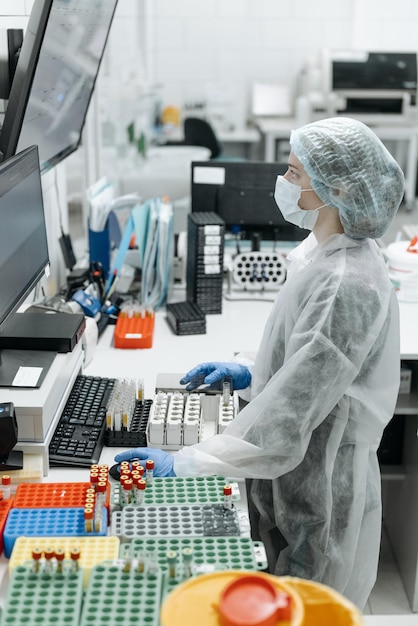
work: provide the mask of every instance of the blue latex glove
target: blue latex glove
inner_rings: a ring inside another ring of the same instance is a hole
[[[174,462],[174,456],[159,449],[143,447],[134,449],[130,449],[118,454],[114,458],[115,462],[119,463],[123,461],[140,460],[153,459],[155,464],[153,475],[159,477],[176,476],[173,468]]]
[[[192,369],[180,380],[180,384],[185,384],[189,383],[187,387],[189,391],[195,389],[203,383],[205,384],[212,385],[226,379],[232,381],[232,386],[233,390],[242,389],[248,387],[251,381],[251,374],[249,370],[246,366],[236,363],[214,362],[207,362],[199,365]]]

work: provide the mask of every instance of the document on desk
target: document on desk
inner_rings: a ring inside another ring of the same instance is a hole
[[[43,367],[25,367],[21,366],[18,370],[12,384],[13,387],[37,387],[39,379],[42,373]]]

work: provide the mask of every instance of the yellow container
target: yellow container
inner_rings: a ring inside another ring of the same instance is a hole
[[[360,626],[364,623],[360,612],[356,606],[339,593],[327,586],[311,581],[288,577],[278,577],[297,593],[301,599],[304,607],[304,617],[303,626]]]
[[[252,572],[237,570],[230,570],[201,575],[183,583],[173,590],[162,605],[160,617],[161,626],[219,626],[223,624],[219,610],[222,595],[225,589],[240,578],[244,579],[249,576],[267,581],[274,587],[278,594],[285,592],[291,597],[292,616],[290,621],[280,621],[280,626],[303,626],[304,612],[302,602],[297,592],[289,585],[280,578],[259,572]],[[242,626],[246,626],[243,621]]]
[[[360,612],[353,604],[336,591],[324,585],[292,577],[278,577],[259,572],[251,573],[238,570],[229,570],[198,576],[180,585],[167,597],[162,606],[160,618],[161,626],[197,626],[222,626],[228,623],[221,614],[220,606],[225,590],[239,580],[258,577],[273,586],[278,594],[285,591],[291,598],[292,613],[289,621],[277,620],[277,626],[361,626],[363,622]],[[247,626],[246,620],[239,616],[234,624],[241,626]],[[251,621],[250,624],[269,624],[260,617],[260,622]]]

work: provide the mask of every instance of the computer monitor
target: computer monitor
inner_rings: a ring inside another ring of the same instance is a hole
[[[38,145],[41,170],[49,169],[78,148],[87,112],[102,59],[109,31],[118,0],[35,0],[33,5],[16,68],[0,136],[0,160],[8,158],[32,145]]]
[[[39,160],[37,146],[32,146],[0,164],[0,266],[1,286],[0,309],[0,335],[8,321],[49,269],[49,259]],[[12,386],[19,368],[23,367],[40,367],[44,370],[39,377],[35,386],[40,383],[55,355],[48,352],[42,353],[35,351],[21,351],[17,354],[12,350],[0,350],[0,386]],[[21,371],[22,377],[25,372]]]
[[[205,161],[192,163],[191,186],[191,211],[216,212],[224,220],[226,233],[231,233],[245,240],[252,240],[255,236],[261,241],[300,241],[308,235],[308,231],[291,224],[284,219],[278,208],[274,199],[274,192],[277,175],[286,173],[288,164],[251,161]]]

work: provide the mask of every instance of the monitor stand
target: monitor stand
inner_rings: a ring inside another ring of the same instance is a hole
[[[0,387],[25,388],[40,388],[45,377],[57,354],[56,352],[29,350],[10,350],[0,350]]]

